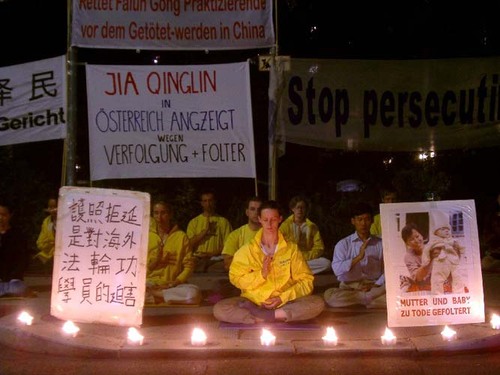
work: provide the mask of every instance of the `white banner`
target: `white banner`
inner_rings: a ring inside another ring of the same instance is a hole
[[[51,315],[60,319],[91,323],[104,323],[116,325],[137,326],[142,325],[142,312],[144,304],[150,211],[150,196],[146,193],[109,189],[62,187],[59,192],[57,226],[51,301]]]
[[[342,60],[278,59],[278,106],[278,122],[279,138],[287,142],[319,147],[361,151],[420,151],[486,147],[498,146],[500,142],[500,87],[499,82],[500,58],[465,58],[461,59],[420,60]]]
[[[66,138],[67,121],[66,111],[67,105],[65,55],[53,58],[0,68],[0,145],[7,145]]]
[[[275,40],[273,25],[272,0],[208,0],[140,0],[134,1],[110,0],[108,1],[73,1],[72,30],[71,44],[75,46],[91,48],[169,50],[240,49],[265,48],[274,46]]]
[[[91,179],[179,177],[235,177],[256,178],[250,84],[249,63],[185,66],[131,66],[87,65],[87,83]]]
[[[484,322],[485,316],[480,254],[475,205],[473,199],[459,201],[440,201],[382,204],[380,206],[383,240],[388,316],[388,326],[393,327],[424,326],[445,325]]]

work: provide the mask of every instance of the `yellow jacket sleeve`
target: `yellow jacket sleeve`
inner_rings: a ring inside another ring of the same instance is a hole
[[[44,262],[50,259],[54,256],[55,246],[55,236],[54,232],[52,228],[52,220],[50,216],[47,216],[43,221],[39,235],[36,242],[37,247],[39,252],[36,256],[42,259]]]
[[[271,297],[279,296],[282,301],[282,305],[297,298],[311,294],[313,290],[313,275],[296,244],[291,242],[286,242],[281,232],[279,243],[273,258],[271,271],[265,280],[261,272],[265,256],[260,247],[262,230],[259,230],[254,239],[249,243],[240,248],[236,253],[230,267],[229,276],[231,283],[241,290],[241,295],[259,305]]]

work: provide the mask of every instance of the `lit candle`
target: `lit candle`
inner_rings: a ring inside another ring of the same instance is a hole
[[[445,327],[441,333],[443,340],[447,341],[451,341],[455,339],[456,339],[456,331],[453,330],[447,326],[445,326]]]
[[[275,344],[276,338],[269,330],[265,329],[263,329],[262,332],[262,334],[260,338],[261,341],[261,345],[266,346],[274,346]]]
[[[336,335],[336,333],[333,327],[327,327],[327,330],[325,336],[322,337],[325,346],[336,346],[338,342],[338,338]]]
[[[198,328],[194,328],[191,338],[191,344],[194,346],[205,346],[207,342],[207,337],[205,333],[202,329]]]
[[[500,329],[500,318],[497,314],[493,314],[490,321],[492,328],[497,330]]]
[[[24,311],[20,313],[17,319],[24,324],[29,326],[32,325],[33,317],[28,313]]]
[[[136,328],[132,327],[131,326],[128,330],[127,339],[129,344],[136,345],[141,345],[143,344],[144,336],[140,334],[138,330]]]
[[[381,335],[381,341],[383,345],[393,345],[396,343],[397,339],[389,328],[386,328],[385,333],[382,337]]]
[[[76,337],[80,329],[79,327],[75,325],[72,321],[68,320],[70,321],[66,321],[63,326],[63,332],[74,337]]]

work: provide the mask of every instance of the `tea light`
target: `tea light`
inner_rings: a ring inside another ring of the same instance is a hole
[[[260,336],[261,345],[266,346],[273,346],[275,345],[276,337],[268,330],[263,328],[261,338]]]
[[[381,341],[383,345],[392,345],[396,344],[397,339],[389,328],[386,328],[383,336],[381,336]]]
[[[22,323],[28,326],[32,325],[33,317],[28,313],[24,311],[20,313],[17,319]]]
[[[453,330],[447,326],[445,326],[445,327],[441,333],[443,340],[447,341],[451,341],[456,339],[456,331]]]
[[[134,345],[141,345],[143,344],[144,336],[140,334],[138,330],[136,328],[132,327],[131,326],[128,330],[127,339],[128,343]]]
[[[207,337],[205,333],[202,329],[198,328],[194,328],[191,338],[191,344],[194,346],[205,346],[207,342]]]
[[[76,337],[80,329],[79,327],[75,325],[71,320],[65,322],[62,329],[63,329],[63,332],[74,337]]]
[[[500,318],[497,314],[493,314],[490,321],[491,325],[492,328],[497,330],[500,329]]]
[[[336,333],[333,327],[327,327],[327,330],[325,336],[322,337],[325,346],[336,346],[338,342],[338,338],[336,335]]]

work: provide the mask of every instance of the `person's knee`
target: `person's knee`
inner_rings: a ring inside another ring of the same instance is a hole
[[[228,311],[230,311],[227,304],[223,302],[225,300],[221,300],[213,306],[213,314],[216,319],[220,321],[224,321],[227,319]]]
[[[339,288],[330,288],[325,291],[323,295],[323,301],[327,303],[328,304],[330,304],[337,299],[338,289]]]
[[[314,311],[315,314],[318,315],[325,309],[325,299],[320,296],[314,295],[312,296],[311,297],[311,302],[310,300],[311,306],[311,310]]]
[[[14,279],[9,282],[6,290],[7,294],[16,295],[16,296],[20,296],[25,294],[27,290],[27,286],[26,285],[22,280]]]

